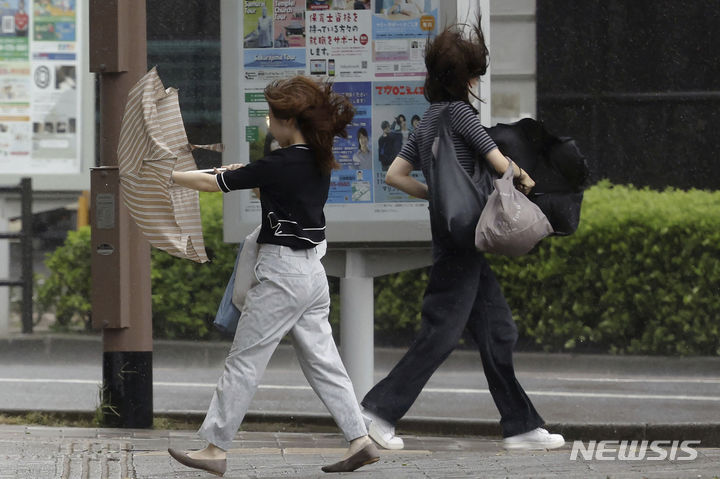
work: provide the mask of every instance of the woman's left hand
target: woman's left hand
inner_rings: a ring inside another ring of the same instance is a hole
[[[219,173],[221,169],[226,171],[229,170],[235,170],[244,167],[245,165],[241,163],[236,163],[238,164],[233,164],[221,166],[220,169],[215,168],[215,173]]]

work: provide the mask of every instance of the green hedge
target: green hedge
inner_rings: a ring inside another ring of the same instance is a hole
[[[543,349],[551,351],[591,350],[617,353],[686,355],[720,355],[720,192],[666,190],[662,192],[613,185],[603,182],[586,191],[579,230],[571,237],[546,239],[535,253],[518,259],[492,257],[492,263],[503,284],[505,293],[514,310],[521,335]]]
[[[210,263],[202,264],[176,258],[162,251],[153,248],[151,252],[151,264],[153,332],[155,338],[188,339],[203,339],[220,337],[211,324],[233,267],[237,246],[222,242],[222,194],[201,193],[201,210],[205,244]],[[46,256],[46,265],[50,271],[50,276],[41,279],[38,288],[38,311],[55,311],[57,321],[54,328],[64,330],[90,327],[90,227],[85,227],[75,232],[69,232],[65,244]]]
[[[545,239],[534,252],[521,258],[489,257],[518,323],[521,348],[538,350],[683,355],[720,355],[720,192],[666,190],[662,192],[600,183],[586,191],[580,227],[573,236]],[[236,247],[222,242],[222,197],[218,194],[201,194],[201,202],[205,240],[211,264],[197,264],[152,250],[153,323],[155,338],[202,338],[217,337],[210,326],[234,261]],[[425,268],[375,279],[375,322],[377,344],[406,344],[419,326],[421,301],[429,269]],[[66,244],[50,256],[47,263],[52,273],[38,292],[46,308],[53,306],[66,323],[74,310],[76,319],[89,311],[89,252],[89,234],[83,231],[69,234]],[[337,281],[330,280],[333,292],[332,324],[338,326]],[[83,286],[88,294],[83,303]],[[69,280],[72,287],[60,285]],[[55,297],[44,288],[53,289]]]

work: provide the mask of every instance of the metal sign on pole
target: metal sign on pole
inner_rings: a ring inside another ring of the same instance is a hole
[[[103,367],[102,412],[104,424],[116,427],[141,428],[151,427],[153,423],[150,246],[130,216],[120,197],[120,185],[117,164],[117,149],[124,108],[129,90],[147,71],[146,33],[146,0],[90,0],[90,70],[101,75],[101,167],[91,171],[91,295],[93,327],[103,331]]]

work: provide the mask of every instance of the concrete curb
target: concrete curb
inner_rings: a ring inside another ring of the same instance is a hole
[[[545,427],[552,432],[562,434],[567,441],[644,440],[682,441],[686,440],[701,441],[700,447],[720,447],[720,422],[713,423],[688,423],[666,424],[622,423],[609,424],[591,423],[548,423]],[[501,438],[501,429],[499,423],[495,421],[462,419],[441,417],[424,417],[417,416],[402,418],[396,427],[399,434],[438,436],[475,436]],[[337,432],[337,426],[330,415],[292,412],[272,412],[248,411],[243,422],[243,430],[321,433]],[[22,409],[0,409],[0,415],[23,415],[33,413],[41,413],[62,420],[92,420],[95,416],[95,411],[68,410],[64,411],[42,411]],[[205,413],[196,411],[156,411],[154,417],[186,421],[200,425],[205,417]]]

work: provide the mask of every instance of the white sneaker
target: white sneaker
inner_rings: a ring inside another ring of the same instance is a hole
[[[368,434],[377,444],[386,449],[400,450],[404,448],[404,441],[399,437],[395,435],[395,427],[390,423],[367,410],[363,409],[362,412],[366,425],[368,428]]]
[[[559,434],[551,434],[546,430],[542,428],[536,428],[534,430],[521,434],[505,438],[503,441],[503,447],[510,450],[547,449],[552,449],[562,447],[565,443],[563,436]]]

